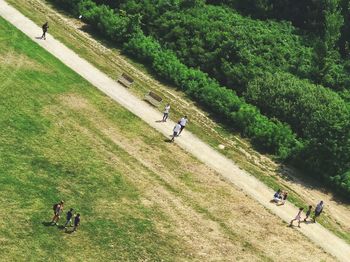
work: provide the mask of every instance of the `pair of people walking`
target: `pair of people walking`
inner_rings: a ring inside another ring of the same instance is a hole
[[[68,224],[71,224],[73,220],[73,223],[73,232],[75,232],[80,224],[80,216],[79,212],[74,218],[74,221],[73,219],[74,213],[74,211],[72,207],[67,213],[66,216],[66,221],[64,225],[64,228],[67,228]],[[64,208],[64,202],[62,199],[61,201],[53,206],[54,214],[54,215],[51,222],[54,225],[58,225],[58,222],[63,212]]]
[[[185,116],[181,118],[178,122],[173,129],[173,133],[171,141],[172,143],[175,139],[175,137],[179,136],[183,130],[186,126],[188,121],[187,116]]]
[[[173,142],[175,139],[175,137],[179,136],[183,130],[186,126],[188,121],[187,116],[185,116],[181,118],[174,127],[172,137],[170,141]],[[170,108],[171,108],[169,103],[167,103],[164,109],[163,114],[162,122],[166,122],[169,116]]]

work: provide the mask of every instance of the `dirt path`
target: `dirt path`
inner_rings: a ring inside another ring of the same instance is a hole
[[[41,35],[41,29],[31,21],[16,10],[8,5],[4,0],[0,0],[0,15],[11,23],[64,63],[107,95],[142,119],[167,137],[169,138],[174,122],[161,123],[155,122],[162,117],[159,112],[144,102],[129,93],[124,87],[120,85],[77,55],[58,41],[54,39],[49,35],[46,41],[38,40],[34,38]],[[269,203],[273,192],[262,183],[244,171],[240,169],[231,161],[185,130],[185,132],[177,139],[176,143],[212,168],[218,172],[229,181],[245,192],[283,220],[287,222],[296,214],[297,208],[289,203],[282,207],[278,207]],[[350,246],[340,239],[318,224],[311,224],[313,225],[303,226],[300,231],[325,250],[336,257],[341,261],[348,261],[350,254]]]

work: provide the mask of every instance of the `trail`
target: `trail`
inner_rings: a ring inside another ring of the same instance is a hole
[[[157,122],[162,116],[158,111],[145,102],[140,100],[129,92],[122,86],[86,61],[78,56],[78,55],[48,34],[46,41],[35,39],[42,34],[40,26],[39,27],[15,9],[8,5],[4,0],[0,0],[0,15],[32,39],[49,52],[108,96],[139,117],[151,126],[163,134],[168,138],[175,123],[171,121],[164,123]],[[244,191],[248,195],[257,201],[283,220],[288,222],[297,214],[297,207],[289,203],[281,207],[275,206],[269,202],[273,194],[273,191],[255,178],[239,168],[235,163],[219,153],[192,134],[185,129],[181,136],[176,139],[177,144],[223,176],[228,181]],[[334,256],[340,261],[350,261],[350,246],[329,231],[318,224],[303,225],[299,231],[309,238],[315,243]],[[287,227],[285,230],[294,230]]]

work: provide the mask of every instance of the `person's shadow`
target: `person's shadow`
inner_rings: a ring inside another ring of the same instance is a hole
[[[41,35],[40,37],[35,37],[35,39],[41,40],[42,39]]]
[[[54,226],[54,225],[51,221],[49,222],[44,222],[46,221],[42,222],[43,225],[48,227],[49,226]]]

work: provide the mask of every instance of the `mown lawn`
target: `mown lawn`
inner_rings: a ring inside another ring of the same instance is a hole
[[[165,219],[159,211],[144,206],[141,202],[139,190],[127,179],[128,165],[134,165],[136,161],[120,148],[100,139],[99,131],[89,128],[89,123],[62,102],[67,95],[72,94],[82,96],[96,106],[95,107],[118,123],[130,136],[135,135],[142,121],[106,98],[85,81],[33,42],[0,18],[0,201],[1,205],[0,218],[0,252],[2,261],[29,260],[78,260],[82,261],[105,260],[169,260],[182,250],[178,244],[175,236],[163,232],[159,233],[153,222],[159,219]],[[52,205],[61,199],[65,200],[65,212],[71,207],[81,214],[81,228],[75,234],[69,234],[55,226],[47,226],[52,216]],[[75,106],[79,106],[79,101],[73,100],[69,102]]]

